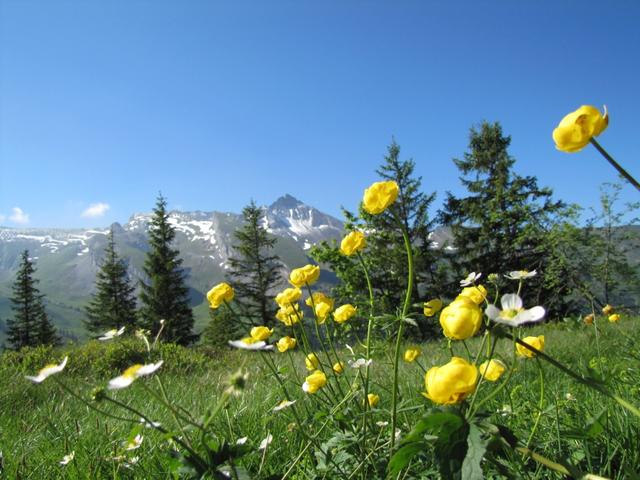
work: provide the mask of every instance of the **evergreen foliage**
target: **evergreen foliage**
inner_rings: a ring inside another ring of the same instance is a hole
[[[36,287],[38,280],[34,277],[35,269],[29,257],[29,253],[26,249],[21,256],[21,261],[12,290],[13,294],[11,298],[11,308],[14,313],[14,317],[7,320],[7,341],[11,344],[12,348],[17,350],[23,347],[30,347],[42,345],[56,345],[60,343],[60,338],[57,334],[55,328],[50,321],[46,312],[43,301],[44,297]]]
[[[202,337],[202,344],[216,348],[229,347],[228,341],[236,339],[243,334],[235,316],[230,310],[225,307],[221,307],[217,309],[209,309],[210,320],[203,332]]]
[[[161,194],[157,200],[148,232],[149,238],[149,247],[143,268],[147,281],[141,281],[140,301],[141,300],[140,318],[142,326],[155,334],[160,330],[161,320],[165,320],[162,336],[163,341],[186,345],[190,344],[198,340],[198,335],[193,332],[194,320],[192,310],[189,304],[189,291],[185,284],[185,276],[181,267],[182,261],[177,250],[171,248],[171,244],[175,237],[175,231],[169,222],[169,214],[166,209],[167,201]]]
[[[110,329],[117,329],[124,326],[131,332],[136,324],[136,302],[134,294],[134,288],[129,281],[126,264],[118,255],[115,249],[114,229],[111,228],[104,253],[104,259],[96,276],[96,291],[86,309],[88,318],[85,322],[87,329],[94,333],[100,333]]]
[[[276,308],[273,292],[275,288],[281,280],[279,258],[271,253],[278,239],[268,233],[262,225],[263,211],[252,201],[242,211],[244,225],[235,232],[237,243],[232,246],[236,254],[229,259],[229,282],[235,290],[234,304],[238,309],[238,313],[252,324],[269,326],[274,323]]]

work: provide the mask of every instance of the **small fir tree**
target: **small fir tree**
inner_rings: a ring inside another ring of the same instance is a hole
[[[276,307],[273,293],[274,289],[280,281],[279,264],[279,258],[271,253],[276,243],[277,239],[268,233],[262,225],[263,211],[252,201],[243,210],[244,225],[235,232],[237,243],[232,246],[236,254],[229,259],[230,270],[229,275],[229,280],[235,291],[235,302],[241,315],[253,324],[260,325],[270,325],[274,323]]]
[[[193,332],[194,318],[189,302],[188,289],[185,284],[185,276],[181,267],[182,261],[177,250],[171,248],[171,244],[175,237],[175,231],[169,222],[169,214],[166,209],[167,202],[161,194],[158,198],[148,230],[150,248],[147,254],[143,269],[148,281],[141,281],[140,299],[142,304],[140,311],[141,324],[154,334],[159,331],[161,319],[165,321],[162,337],[165,341],[185,345],[191,344],[198,339],[198,335]]]
[[[202,337],[202,344],[210,347],[217,348],[229,347],[228,341],[237,339],[243,333],[235,316],[230,310],[223,306],[217,309],[209,309],[210,320],[203,332]]]
[[[45,310],[43,301],[44,297],[36,287],[38,280],[34,277],[35,269],[29,257],[29,253],[26,249],[21,256],[21,261],[13,288],[13,295],[11,299],[11,308],[14,313],[14,317],[7,320],[7,340],[15,350],[28,346],[49,345],[56,345],[60,343],[60,339]]]
[[[115,248],[114,231],[110,229],[104,254],[104,259],[96,276],[96,291],[86,309],[88,318],[85,322],[87,329],[94,333],[99,333],[111,329],[125,327],[131,331],[136,324],[136,302],[134,294],[134,287],[130,284],[126,264],[118,255]]]

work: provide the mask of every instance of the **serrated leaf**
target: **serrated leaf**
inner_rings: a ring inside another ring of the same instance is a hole
[[[394,476],[398,474],[402,469],[406,467],[415,455],[427,449],[427,446],[426,442],[413,442],[405,445],[398,450],[392,457],[388,465],[389,472]]]
[[[462,466],[462,470],[461,472],[463,480],[483,480],[483,472],[480,464],[483,458],[487,448],[488,440],[482,436],[482,431],[475,425],[471,423],[467,437],[467,451]]]

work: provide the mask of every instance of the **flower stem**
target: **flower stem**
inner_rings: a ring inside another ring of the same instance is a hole
[[[616,162],[602,146],[592,137],[590,141],[591,143],[611,165],[628,181],[640,192],[640,183],[623,168],[620,164]]]

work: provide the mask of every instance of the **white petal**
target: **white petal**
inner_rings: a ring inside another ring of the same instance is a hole
[[[273,409],[274,412],[279,411],[288,407],[296,403],[296,400],[292,400],[294,401],[284,401],[279,404],[275,407]]]
[[[263,450],[267,448],[268,445],[272,442],[273,438],[274,437],[270,434],[268,434],[262,441],[259,447],[259,450]]]
[[[309,390],[309,383],[305,381],[302,386],[302,388],[304,392],[308,392]]]
[[[247,442],[248,438],[249,437],[241,437],[236,441],[236,445],[243,445]]]
[[[152,373],[159,369],[163,363],[162,359],[161,361],[158,362],[154,364],[150,364],[144,365],[136,371],[135,376],[137,377],[151,374]]]
[[[65,367],[67,363],[68,357],[67,355],[60,364],[52,366],[46,367],[40,370],[37,376],[33,377],[34,376],[26,376],[26,378],[36,383],[40,383],[46,379],[50,375],[61,372]]]
[[[228,341],[229,345],[233,346],[233,347],[242,349],[251,350],[269,350],[273,349],[273,345],[268,345],[263,341],[259,341],[252,343],[246,343],[241,340],[234,341]]]
[[[544,317],[545,313],[545,309],[541,306],[537,306],[530,309],[521,312],[513,318],[513,324],[518,325],[530,322],[535,322],[540,320]]]
[[[501,297],[501,304],[503,310],[518,310],[522,308],[522,299],[516,294],[506,294]]]
[[[124,388],[128,386],[136,379],[132,376],[119,376],[109,381],[107,389],[119,389]]]
[[[493,304],[489,304],[485,309],[485,313],[489,319],[494,320],[498,318],[500,314],[500,310],[494,305]]]

